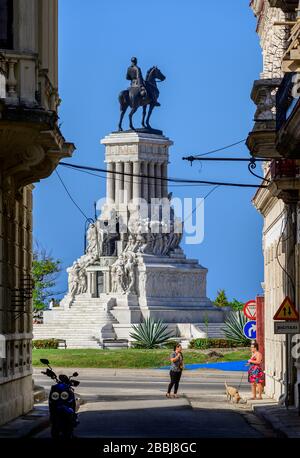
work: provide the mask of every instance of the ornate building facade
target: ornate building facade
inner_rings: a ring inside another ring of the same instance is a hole
[[[32,282],[31,278],[32,258],[32,184],[51,174],[61,158],[71,156],[74,149],[73,145],[66,142],[59,129],[57,111],[60,100],[58,93],[58,59],[57,40],[58,4],[57,0],[0,0],[0,327],[1,343],[0,366],[0,425],[30,410],[33,402],[31,355],[32,323]]]
[[[300,155],[299,143],[300,139],[296,121],[300,113],[297,94],[291,94],[295,89],[291,82],[298,74],[291,71],[297,63],[295,54],[291,55],[292,46],[297,14],[298,0],[252,0],[251,6],[257,18],[257,32],[260,38],[263,57],[263,69],[259,80],[255,81],[251,96],[257,107],[254,119],[254,127],[247,140],[248,148],[254,157],[266,158],[263,168],[266,188],[259,188],[252,202],[264,218],[263,235],[264,275],[264,334],[265,354],[266,394],[277,399],[286,400],[288,392],[289,403],[299,402],[297,386],[300,381],[300,365],[293,348],[299,335],[289,339],[282,335],[275,335],[273,316],[286,296],[290,296],[299,309],[300,290],[299,275],[300,262],[299,253],[299,229],[300,225],[299,214],[300,187],[299,162]]]

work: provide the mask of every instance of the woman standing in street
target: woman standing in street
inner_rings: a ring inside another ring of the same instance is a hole
[[[174,398],[178,398],[177,393],[181,376],[182,375],[183,365],[183,361],[182,348],[180,344],[178,344],[174,347],[174,351],[170,356],[171,365],[170,372],[170,376],[171,380],[166,395],[168,398],[172,397],[171,392],[171,391],[174,385]]]
[[[250,365],[248,372],[248,379],[251,384],[252,390],[252,400],[256,400],[256,388],[258,391],[258,399],[262,400],[262,394],[264,382],[264,373],[262,367],[262,354],[257,350],[259,349],[258,344],[255,342],[251,344],[251,349],[252,355],[248,362]]]

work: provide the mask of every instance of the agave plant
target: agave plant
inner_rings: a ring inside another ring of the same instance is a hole
[[[241,310],[236,312],[230,312],[227,317],[225,321],[223,331],[227,339],[232,341],[238,344],[248,346],[249,341],[244,335],[243,330],[245,323],[246,325],[247,320],[245,316]]]
[[[162,320],[155,321],[151,318],[146,318],[143,322],[137,325],[132,325],[133,331],[130,335],[134,340],[135,345],[141,348],[145,348],[149,349],[157,347],[166,342],[169,338],[174,337],[173,331],[167,331],[167,325],[163,324]]]

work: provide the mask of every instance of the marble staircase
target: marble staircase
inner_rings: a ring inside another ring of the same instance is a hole
[[[107,302],[100,298],[95,298],[91,299],[78,297],[70,309],[65,309],[62,307],[54,308],[53,310],[44,312],[44,324],[33,325],[33,339],[46,339],[53,338],[66,340],[67,348],[101,348],[103,340],[111,339],[115,339],[115,333],[112,325],[118,322],[107,308]]]

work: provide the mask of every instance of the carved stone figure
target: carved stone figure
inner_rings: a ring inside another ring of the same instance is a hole
[[[130,293],[136,293],[135,285],[136,281],[136,276],[135,267],[136,263],[134,259],[134,255],[128,254],[127,259],[127,263],[126,261],[125,267],[126,283],[127,283],[125,292]]]
[[[87,231],[87,253],[93,253],[96,251],[97,251],[98,240],[98,236],[97,225],[93,223],[91,223]]]
[[[136,255],[131,252],[123,252],[119,257],[117,261],[113,265],[111,270],[111,274],[112,280],[111,282],[112,286],[112,292],[125,294],[126,293],[131,293],[136,294]]]
[[[132,220],[129,227],[130,231],[130,234],[128,238],[128,242],[123,252],[129,252],[148,254],[153,254],[159,256],[166,256],[179,247],[182,235],[175,232],[174,216],[171,212],[171,222],[168,224],[162,221],[150,221],[149,218]]]
[[[79,282],[79,276],[80,266],[78,262],[76,261],[75,261],[70,269],[68,269],[69,278],[68,279],[69,291],[71,296],[73,297],[77,294]]]

